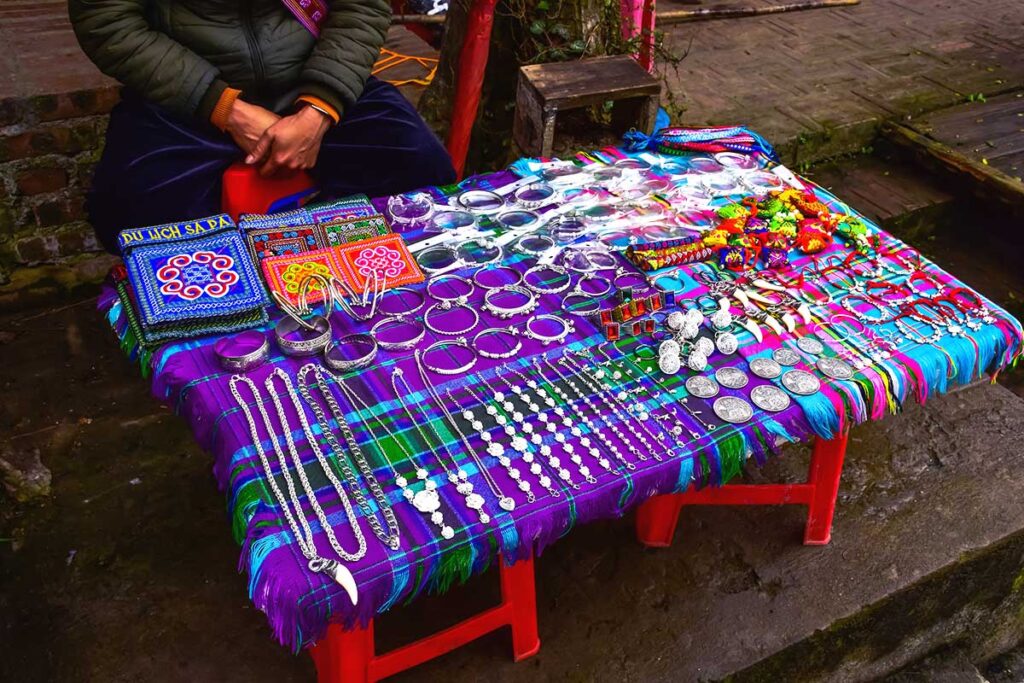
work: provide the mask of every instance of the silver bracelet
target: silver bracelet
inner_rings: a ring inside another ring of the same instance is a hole
[[[424,324],[414,319],[406,318],[402,316],[392,316],[383,319],[374,324],[368,333],[376,342],[381,349],[388,350],[407,350],[415,347],[425,336],[426,328]],[[382,327],[386,325],[399,322],[418,326],[418,333],[411,339],[395,342],[387,342],[380,339],[380,332]]]
[[[353,333],[329,342],[324,351],[324,361],[327,366],[336,371],[345,372],[368,367],[374,360],[378,352],[378,343],[371,335],[362,333]],[[353,359],[343,358],[338,354],[339,349],[346,344],[356,345],[361,343],[369,345],[369,351],[363,355]]]
[[[571,284],[571,278],[566,268],[555,264],[543,265],[538,264],[528,269],[523,275],[523,284],[537,294],[557,294],[562,292],[569,288]],[[528,278],[532,274],[539,273],[546,270],[554,272],[565,277],[565,283],[551,287],[540,284],[531,284]]]
[[[566,313],[576,316],[586,318],[593,318],[599,316],[601,309],[601,302],[596,299],[584,294],[574,292],[565,296],[562,301],[562,310]],[[578,299],[583,303],[593,307],[582,310],[574,308],[570,302],[574,297]]]
[[[511,266],[507,265],[494,265],[481,268],[475,272],[472,279],[475,285],[485,290],[490,290],[499,289],[510,286],[519,285],[522,281],[522,275],[518,270]],[[511,282],[494,285],[488,285],[481,282],[480,277],[484,273],[497,271],[510,271],[513,275],[515,279]]]
[[[427,295],[439,302],[455,304],[466,304],[476,288],[473,282],[464,277],[452,274],[446,274],[431,279],[428,282],[425,289]],[[433,292],[432,288],[440,282],[450,280],[464,284],[468,290],[465,294],[458,294],[454,296],[442,296]]]
[[[613,286],[612,281],[607,278],[601,276],[590,274],[585,274],[580,278],[571,293],[587,297],[601,298],[612,292]],[[605,285],[604,289],[599,292],[591,292],[584,289],[582,284],[587,281],[599,281]]]
[[[516,315],[530,313],[536,308],[538,304],[536,295],[528,288],[518,285],[511,285],[500,288],[487,290],[485,294],[483,304],[486,311],[492,315],[501,319],[509,319]],[[511,292],[521,294],[527,297],[527,301],[517,306],[511,307],[503,307],[494,302],[494,298],[504,292]]]
[[[488,328],[477,333],[472,340],[472,346],[478,354],[486,358],[493,359],[503,359],[510,358],[518,354],[522,347],[522,342],[517,335],[517,331],[513,328]],[[487,351],[480,347],[480,339],[485,335],[490,334],[505,334],[511,336],[515,343],[514,348],[509,349],[508,351],[500,352]]]
[[[470,332],[476,327],[479,322],[479,315],[476,310],[465,304],[452,304],[449,302],[441,302],[430,306],[425,312],[423,318],[423,323],[427,329],[436,334],[448,336],[458,336],[466,334]],[[473,314],[473,322],[464,329],[452,331],[441,329],[430,323],[429,318],[432,311],[437,310],[450,311],[458,308],[462,308]]]
[[[292,316],[286,316],[279,321],[275,328],[275,335],[277,343],[285,355],[297,357],[316,355],[327,345],[331,338],[331,326],[327,318],[318,315],[313,317],[308,321],[312,326],[312,334],[303,339],[287,339],[288,335],[293,334],[301,329],[299,324]]]
[[[245,372],[263,364],[269,358],[269,341],[266,335],[256,330],[249,330],[232,337],[222,337],[214,344],[214,352],[223,368],[232,372]],[[242,353],[233,353],[227,348],[233,343],[248,343],[256,346],[253,350]]]
[[[477,353],[467,342],[466,338],[460,337],[456,339],[441,340],[430,345],[423,352],[419,354],[419,359],[422,366],[426,369],[436,374],[451,376],[463,374],[473,367],[477,360]],[[465,364],[456,368],[438,368],[430,365],[427,361],[427,356],[430,352],[451,346],[463,347],[470,352],[470,360]]]
[[[529,318],[523,328],[522,335],[539,342],[544,346],[553,342],[558,343],[562,343],[574,329],[573,325],[571,322],[550,314],[542,314]],[[542,320],[548,320],[558,322],[562,327],[561,331],[554,335],[546,335],[535,332],[531,329],[531,325]]]
[[[423,292],[407,287],[396,287],[387,291],[380,299],[378,303],[377,310],[381,313],[388,316],[404,316],[417,311],[421,309],[426,301],[426,297]],[[395,311],[385,310],[384,305],[385,297],[392,297],[395,295],[402,295],[408,293],[414,294],[418,299],[418,303],[407,309],[400,311]]]

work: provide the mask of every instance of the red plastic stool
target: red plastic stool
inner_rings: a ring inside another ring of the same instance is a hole
[[[312,648],[311,653],[317,668],[319,683],[372,683],[438,657],[506,625],[511,627],[514,659],[520,661],[536,654],[540,647],[537,625],[533,557],[508,566],[499,561],[502,599],[501,604],[444,630],[382,655],[375,654],[373,621],[364,628],[346,630],[336,624],[329,625],[326,637]]]
[[[681,509],[685,505],[765,505],[796,504],[808,506],[808,514],[803,541],[805,545],[826,545],[830,539],[832,522],[847,442],[847,434],[828,440],[816,439],[811,458],[808,479],[805,483],[748,485],[736,484],[687,491],[683,493],[654,496],[640,505],[636,519],[636,531],[639,542],[649,547],[668,547],[672,542]]]
[[[311,177],[306,172],[300,172],[286,176],[270,178],[260,176],[256,167],[239,162],[230,166],[222,175],[222,211],[229,214],[236,221],[242,213],[267,213],[274,204],[291,197],[298,198],[310,192],[315,186]]]

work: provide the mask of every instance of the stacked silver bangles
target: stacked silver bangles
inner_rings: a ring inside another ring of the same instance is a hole
[[[324,363],[333,370],[344,372],[368,367],[376,357],[378,350],[378,343],[371,335],[362,333],[354,333],[342,337],[329,343],[324,350]],[[346,358],[341,356],[341,349],[347,346],[358,346],[365,345],[369,349],[363,355],[352,358]]]
[[[526,287],[518,285],[509,285],[499,288],[486,290],[483,302],[484,309],[493,316],[503,319],[508,319],[514,316],[531,312],[537,307],[537,298],[533,292]],[[526,301],[516,306],[501,306],[494,300],[503,292],[510,292],[520,294],[526,297]]]
[[[266,335],[261,332],[253,330],[248,330],[232,337],[223,337],[214,344],[214,351],[223,369],[234,372],[245,372],[261,365],[268,359],[270,346]],[[239,353],[232,346],[253,347],[253,349]]]
[[[326,317],[315,315],[305,322],[311,326],[311,331],[305,329],[293,316],[285,316],[276,325],[275,332],[276,341],[284,354],[289,356],[300,357],[316,355],[327,346],[331,339],[331,326]],[[300,339],[290,339],[289,335],[293,335],[301,329],[304,337]]]

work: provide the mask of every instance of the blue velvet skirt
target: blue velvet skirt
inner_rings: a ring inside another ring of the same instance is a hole
[[[244,156],[230,137],[207,124],[177,118],[126,89],[121,102],[112,110],[104,151],[96,170],[86,205],[90,221],[105,249],[117,254],[117,234],[121,229],[179,221],[220,212],[221,176],[227,167]],[[423,186],[453,183],[455,175],[448,153],[407,100],[392,86],[371,76],[358,103],[344,112],[340,123],[327,132],[313,173],[321,190],[320,197],[328,199],[360,192],[373,197],[409,191]]]

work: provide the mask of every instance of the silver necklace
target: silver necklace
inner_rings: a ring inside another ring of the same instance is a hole
[[[436,483],[430,479],[428,470],[419,463],[402,442],[382,421],[377,420],[378,424],[397,446],[414,469],[416,478],[424,483],[424,488],[418,491],[414,491],[408,479],[400,474],[391,462],[385,450],[376,439],[368,423],[362,416],[361,411],[372,412],[366,402],[342,380],[335,376],[337,385],[356,409],[360,420],[373,440],[375,446],[390,469],[396,484],[402,492],[403,497],[418,511],[428,516],[431,522],[438,527],[443,538],[450,539],[454,537],[454,529],[445,524]]]
[[[341,586],[345,590],[354,605],[358,602],[358,590],[354,577],[344,565],[337,561],[320,556],[316,548],[309,523],[303,512],[286,457],[281,451],[278,438],[274,430],[258,387],[247,377],[234,374],[229,383],[230,390],[246,419],[252,441],[261,462],[265,478],[295,538],[311,572],[325,574]],[[288,490],[287,497],[282,491],[273,472],[253,415],[238,389],[238,384],[244,384],[252,395],[277,457],[279,468]],[[347,498],[342,492],[341,497],[360,548],[354,555],[340,549],[329,524],[323,523],[323,527],[339,557],[350,562],[359,560],[366,552],[365,538],[355,521],[353,512]],[[291,455],[295,457],[294,445],[291,441],[290,430],[284,420],[284,431],[289,443]],[[296,468],[307,492],[309,487],[300,463]],[[308,496],[319,517],[324,514],[313,496]],[[271,387],[270,395],[275,396]]]
[[[391,506],[345,419],[338,403],[328,385],[322,367],[311,362],[299,369],[297,380],[300,395],[313,412],[323,436],[332,452],[356,502],[376,537],[390,549],[397,550],[400,544],[398,524]],[[342,457],[342,449],[319,402],[314,400],[310,388],[311,383],[316,386],[332,414],[346,442],[350,455],[363,477],[385,521],[386,531],[372,509],[362,491],[357,478],[346,459]],[[309,374],[315,375],[314,383],[309,380]]]
[[[468,480],[468,473],[459,467],[456,459],[431,423],[429,415],[425,415],[425,421],[433,433],[437,442],[448,454],[456,471],[449,469],[440,454],[435,451],[434,456],[445,471],[447,479],[455,486],[458,493],[463,496],[465,505],[472,511],[478,515],[481,522],[485,524],[490,522],[490,516],[484,509],[484,501],[483,497],[474,492],[474,487]],[[391,377],[391,384],[396,397],[410,421],[417,431],[424,444],[429,448],[430,441],[420,426],[418,421],[404,400],[404,396],[413,394],[412,388],[404,378],[404,373],[400,367],[394,370]],[[400,379],[405,386],[404,392],[398,388],[397,383]]]

